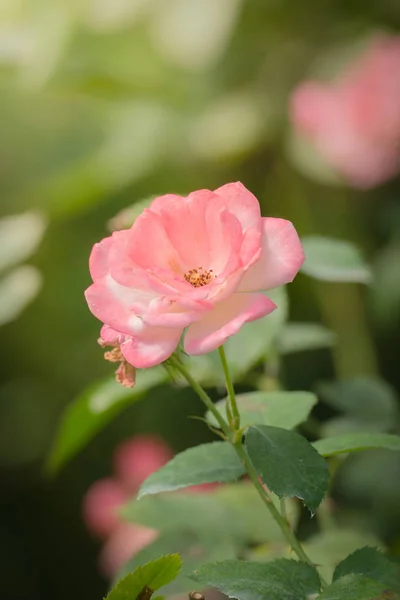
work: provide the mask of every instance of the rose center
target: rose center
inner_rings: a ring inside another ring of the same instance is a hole
[[[184,279],[194,287],[200,287],[204,286],[208,284],[213,280],[214,276],[212,269],[208,270],[203,269],[203,267],[199,267],[191,269],[184,275]]]

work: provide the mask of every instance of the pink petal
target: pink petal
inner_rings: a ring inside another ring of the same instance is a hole
[[[111,236],[103,239],[100,243],[96,243],[93,247],[90,255],[89,262],[89,268],[92,279],[95,281],[107,275],[108,271],[108,262],[110,250],[113,244],[113,240]]]
[[[128,288],[117,284],[109,275],[93,284],[86,290],[85,295],[89,308],[94,316],[117,331],[129,335],[135,335],[141,327],[141,321],[138,316],[146,310],[148,304],[153,297],[149,294],[140,290]]]
[[[272,312],[277,307],[268,297],[261,293],[245,294],[236,293],[226,300],[218,304],[212,312],[208,314],[199,321],[189,326],[184,341],[184,348],[187,353],[193,355],[205,354],[219,347],[231,336],[237,333],[244,323],[252,321],[262,317]]]
[[[214,193],[221,197],[225,204],[226,208],[238,218],[244,231],[255,226],[259,227],[260,223],[259,223],[261,216],[259,203],[256,197],[239,182],[235,182],[224,185],[217,189],[216,189]]]
[[[237,290],[243,292],[271,289],[285,284],[292,281],[303,263],[305,258],[301,243],[297,233],[292,223],[286,220],[277,218],[263,218],[262,253],[260,258],[245,274]]]
[[[146,209],[136,221],[131,229],[127,231],[129,238],[129,254],[134,260],[137,265],[145,269],[151,269],[155,267],[178,273],[184,273],[186,269],[179,254],[166,233],[164,222],[161,216],[148,209]],[[184,226],[183,222],[179,222],[180,227]]]
[[[179,342],[184,328],[176,328],[178,329],[160,327],[144,326],[142,330],[138,334],[124,342],[121,346],[121,351],[126,360],[132,365],[137,368],[148,368],[159,364],[166,360],[174,352]]]
[[[174,300],[164,297],[156,298],[150,302],[148,310],[143,319],[146,324],[155,326],[164,327],[183,328],[187,326],[191,323],[198,320],[207,312],[213,309],[213,303],[209,301],[201,299],[193,299],[190,297],[181,296]]]
[[[227,184],[215,190],[215,194],[219,195],[225,204],[228,211],[234,214],[241,224],[243,238],[240,253],[242,264],[247,267],[258,259],[261,240],[261,219],[260,206],[256,197],[239,182]]]

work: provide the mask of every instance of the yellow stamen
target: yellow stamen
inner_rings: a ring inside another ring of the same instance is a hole
[[[212,281],[214,277],[213,270],[211,269],[207,271],[201,267],[191,269],[184,275],[184,279],[194,287],[200,287],[204,286],[208,284]]]

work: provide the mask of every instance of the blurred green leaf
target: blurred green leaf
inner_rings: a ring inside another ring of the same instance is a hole
[[[265,563],[230,560],[205,565],[191,575],[193,580],[207,586],[214,587],[229,597],[241,600],[291,600],[303,600],[320,592],[320,581],[317,571],[312,567],[302,562],[284,559],[280,559],[272,562]]]
[[[348,575],[344,577],[334,582],[334,583],[324,590],[322,594],[318,596],[318,600],[397,600],[394,596],[387,595],[386,598],[383,594],[385,591],[385,587],[380,583],[371,579],[363,577],[359,575]]]
[[[0,271],[15,265],[27,259],[35,252],[41,241],[47,225],[45,217],[41,214],[37,212],[27,212],[20,214],[7,216],[0,219]]]
[[[382,430],[395,428],[399,418],[399,411],[395,392],[392,387],[383,380],[370,377],[363,376],[346,380],[320,383],[316,389],[322,400],[332,407],[341,411],[363,424],[368,426],[369,430]]]
[[[99,431],[128,405],[139,400],[152,388],[167,380],[167,373],[162,367],[139,371],[134,389],[125,388],[117,383],[114,379],[107,379],[91,386],[80,396],[70,404],[66,408],[48,459],[47,468],[50,473],[54,473],[69,460],[91,440],[95,434]]]
[[[129,574],[121,580],[116,585],[107,596],[107,600],[149,600],[155,591],[169,583],[177,577],[181,569],[182,563],[179,554],[172,554],[162,557],[157,560],[151,561],[144,565],[136,568],[134,572]]]
[[[269,489],[280,497],[299,497],[313,513],[321,502],[329,487],[329,472],[326,462],[305,438],[294,432],[280,428],[267,426],[251,426],[246,435],[245,442],[247,452],[252,463],[263,483],[267,485]]]
[[[122,508],[121,515],[127,521],[155,528],[162,533],[184,531],[194,533],[199,536],[219,540],[225,539],[232,540],[242,543],[259,543],[271,540],[283,540],[282,532],[273,519],[266,513],[265,508],[255,489],[247,482],[221,486],[211,492],[198,493],[184,492],[159,494],[146,496],[138,500],[134,499]],[[295,505],[289,504],[289,517],[292,523],[296,522],[297,515]]]
[[[309,236],[302,238],[302,243],[306,258],[301,270],[305,274],[322,281],[341,282],[356,282],[368,284],[371,280],[371,273],[370,269],[363,259],[357,247],[350,242],[338,239],[319,236]]]
[[[42,276],[39,270],[32,266],[25,265],[16,268],[2,277],[0,280],[0,296],[1,300],[0,307],[0,326],[15,320],[26,307],[30,303],[35,299],[42,285]]]
[[[135,221],[142,213],[145,209],[149,207],[155,196],[150,196],[136,202],[129,207],[125,208],[112,218],[108,222],[108,228],[111,232],[123,229],[127,229],[131,227]]]
[[[322,456],[330,456],[343,453],[355,452],[373,448],[384,448],[394,450],[400,450],[400,436],[383,433],[367,433],[356,432],[334,437],[322,439],[312,444]]]
[[[301,423],[306,421],[313,407],[317,402],[317,398],[313,393],[309,392],[274,391],[272,392],[253,392],[241,394],[236,397],[239,410],[241,417],[241,426],[247,426],[258,424],[269,425],[286,429],[292,429]],[[226,398],[215,404],[218,411],[225,417]],[[208,411],[206,418],[215,428],[219,426],[212,414]]]
[[[333,582],[349,574],[359,574],[381,583],[387,588],[391,590],[400,593],[400,566],[391,561],[375,548],[365,547],[354,552],[337,565],[333,575]]]
[[[175,490],[205,483],[221,482],[229,482],[237,480],[244,474],[245,470],[232,445],[227,442],[214,442],[203,444],[186,450],[177,455],[169,462],[147,478],[139,490],[138,499],[146,495]]]
[[[393,323],[398,322],[400,311],[400,287],[398,283],[400,280],[400,242],[396,239],[382,250],[375,259],[373,266],[373,283],[369,290],[370,300],[376,321],[386,329],[392,329]],[[394,225],[398,222],[398,218],[393,220]]]
[[[372,545],[376,546],[380,544],[379,540],[371,533],[351,528],[336,527],[319,532],[306,540],[303,544],[304,549],[313,563],[318,565],[319,571],[322,577],[327,581],[331,581],[334,570],[345,554],[353,552],[362,546],[367,545]]]
[[[286,151],[289,158],[292,163],[298,170],[302,174],[316,182],[331,186],[341,186],[344,182],[334,170],[323,158],[321,154],[309,140],[305,136],[297,134],[292,129],[286,143]]]
[[[278,350],[280,354],[287,354],[309,350],[333,347],[336,337],[332,331],[317,323],[298,323],[290,322],[284,326],[278,338]]]

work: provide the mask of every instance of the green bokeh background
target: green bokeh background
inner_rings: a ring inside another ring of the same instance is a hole
[[[16,319],[1,328],[2,358],[0,365],[0,467],[1,471],[0,562],[3,569],[2,596],[8,600],[101,599],[108,585],[97,573],[96,559],[98,547],[83,527],[80,510],[83,493],[96,478],[110,474],[112,451],[117,443],[136,432],[160,432],[176,451],[210,438],[204,425],[185,416],[203,411],[191,392],[160,387],[144,401],[128,409],[89,444],[54,480],[43,476],[43,464],[64,407],[88,384],[111,373],[96,342],[100,325],[87,310],[82,291],[90,284],[87,262],[92,244],[108,234],[107,223],[121,209],[146,197],[171,192],[186,194],[198,188],[213,188],[238,179],[260,199],[264,214],[292,219],[301,235],[316,233],[355,241],[373,267],[376,282],[367,289],[357,288],[357,298],[364,306],[380,373],[393,387],[399,388],[398,350],[399,336],[400,184],[398,179],[368,192],[354,192],[332,181],[332,174],[304,151],[302,161],[289,150],[291,136],[287,113],[289,94],[299,81],[316,73],[324,75],[334,72],[377,30],[400,31],[400,8],[396,0],[309,0],[299,3],[281,0],[6,0],[0,8],[0,216],[35,210],[45,214],[49,224],[38,250],[28,261],[42,272],[43,284],[38,296]],[[314,286],[301,274],[290,288],[290,317],[297,321],[322,321],[337,332],[346,376],[373,372],[363,341],[351,329],[360,316],[356,304],[346,303],[347,287]],[[369,464],[377,464],[372,482],[365,462],[357,469],[364,486],[359,493],[338,481],[337,498],[394,548],[400,548],[400,459],[374,453]],[[312,389],[319,380],[332,378],[338,357],[325,350],[292,355],[283,361],[282,376],[289,389]],[[331,414],[321,409],[318,416],[324,419]],[[377,492],[371,501],[371,484]]]

